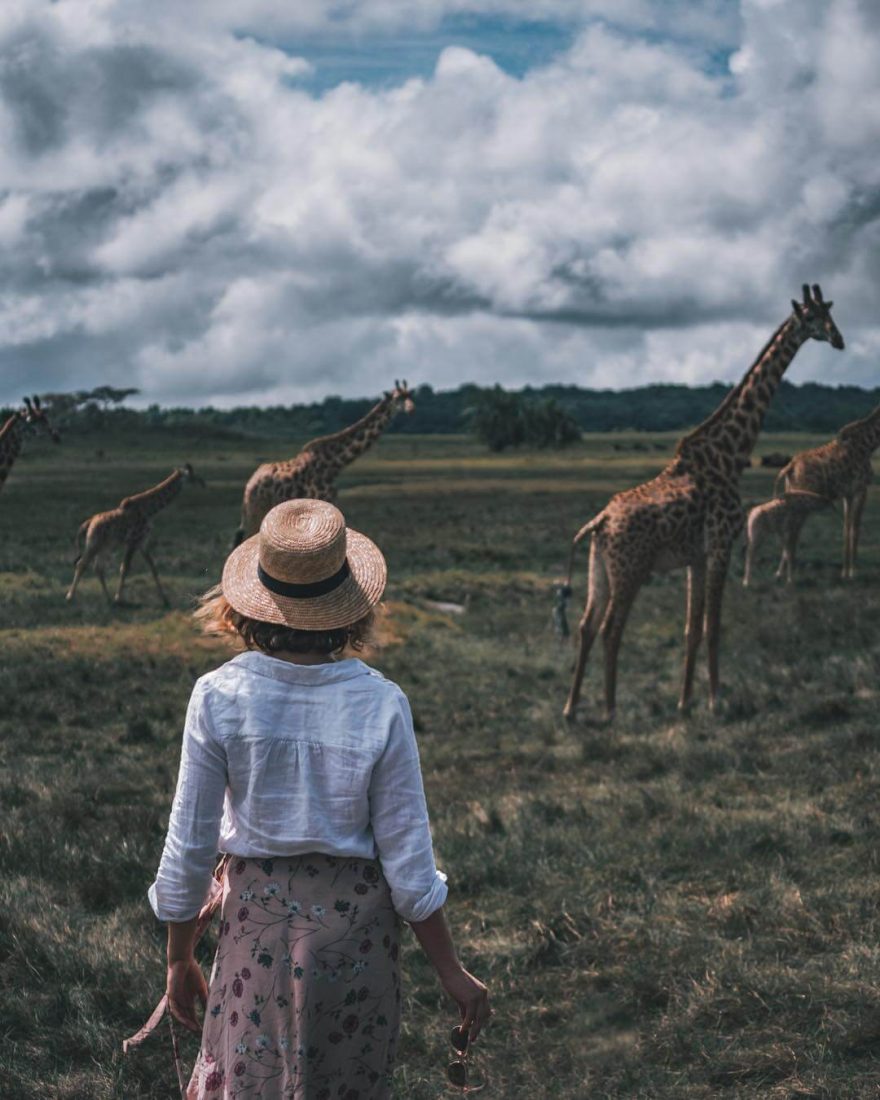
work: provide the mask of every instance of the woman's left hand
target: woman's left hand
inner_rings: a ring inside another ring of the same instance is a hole
[[[168,964],[166,989],[169,1009],[175,1019],[193,1032],[200,1035],[202,1031],[202,1025],[196,1016],[196,1000],[200,1001],[204,1012],[207,1000],[207,984],[201,969],[194,957],[188,959],[172,962]]]

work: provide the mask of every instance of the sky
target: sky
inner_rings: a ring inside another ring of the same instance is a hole
[[[880,5],[871,0],[275,0],[5,0],[0,10],[0,404],[23,395],[113,385],[139,387],[141,405],[275,404],[377,394],[399,378],[443,390],[469,381],[515,387],[557,382],[618,389],[660,381],[698,383],[738,379],[789,312],[803,282],[820,283],[848,346],[843,354],[811,341],[790,367],[789,380],[880,386]]]

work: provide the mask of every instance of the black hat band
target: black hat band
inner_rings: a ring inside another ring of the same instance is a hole
[[[262,585],[270,591],[285,598],[302,599],[313,598],[328,594],[341,586],[350,575],[349,563],[346,559],[340,569],[335,573],[328,577],[316,582],[305,584],[290,583],[277,579],[265,571],[259,563],[257,567],[258,576]]]

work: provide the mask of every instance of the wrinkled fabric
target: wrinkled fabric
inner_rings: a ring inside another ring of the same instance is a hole
[[[197,680],[188,706],[177,787],[160,865],[148,897],[159,920],[187,921],[197,914],[210,889],[212,870],[218,850],[244,858],[298,855],[307,852],[380,860],[396,912],[407,921],[421,921],[444,904],[447,893],[444,875],[436,869],[411,713],[403,691],[357,658],[315,666],[297,665],[250,650]]]
[[[199,1056],[187,1092],[188,1100],[339,1100],[388,1100],[399,1031],[400,1011],[399,924],[380,865],[375,861],[345,860],[313,853],[290,858],[230,860],[225,878],[216,953],[211,976]]]

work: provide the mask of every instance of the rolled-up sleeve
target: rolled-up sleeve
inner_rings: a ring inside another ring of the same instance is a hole
[[[223,805],[227,782],[227,762],[223,747],[212,734],[201,681],[196,683],[190,700],[186,717],[177,786],[163,852],[155,880],[149,889],[148,896],[156,916],[163,921],[185,922],[197,915],[211,888],[213,868],[217,854]]]
[[[387,743],[372,772],[370,786],[370,807],[372,828],[383,870],[391,891],[392,902],[397,913],[407,921],[422,921],[443,905],[447,896],[446,876],[436,868],[418,753],[409,705],[404,695],[400,692],[392,719]]]

